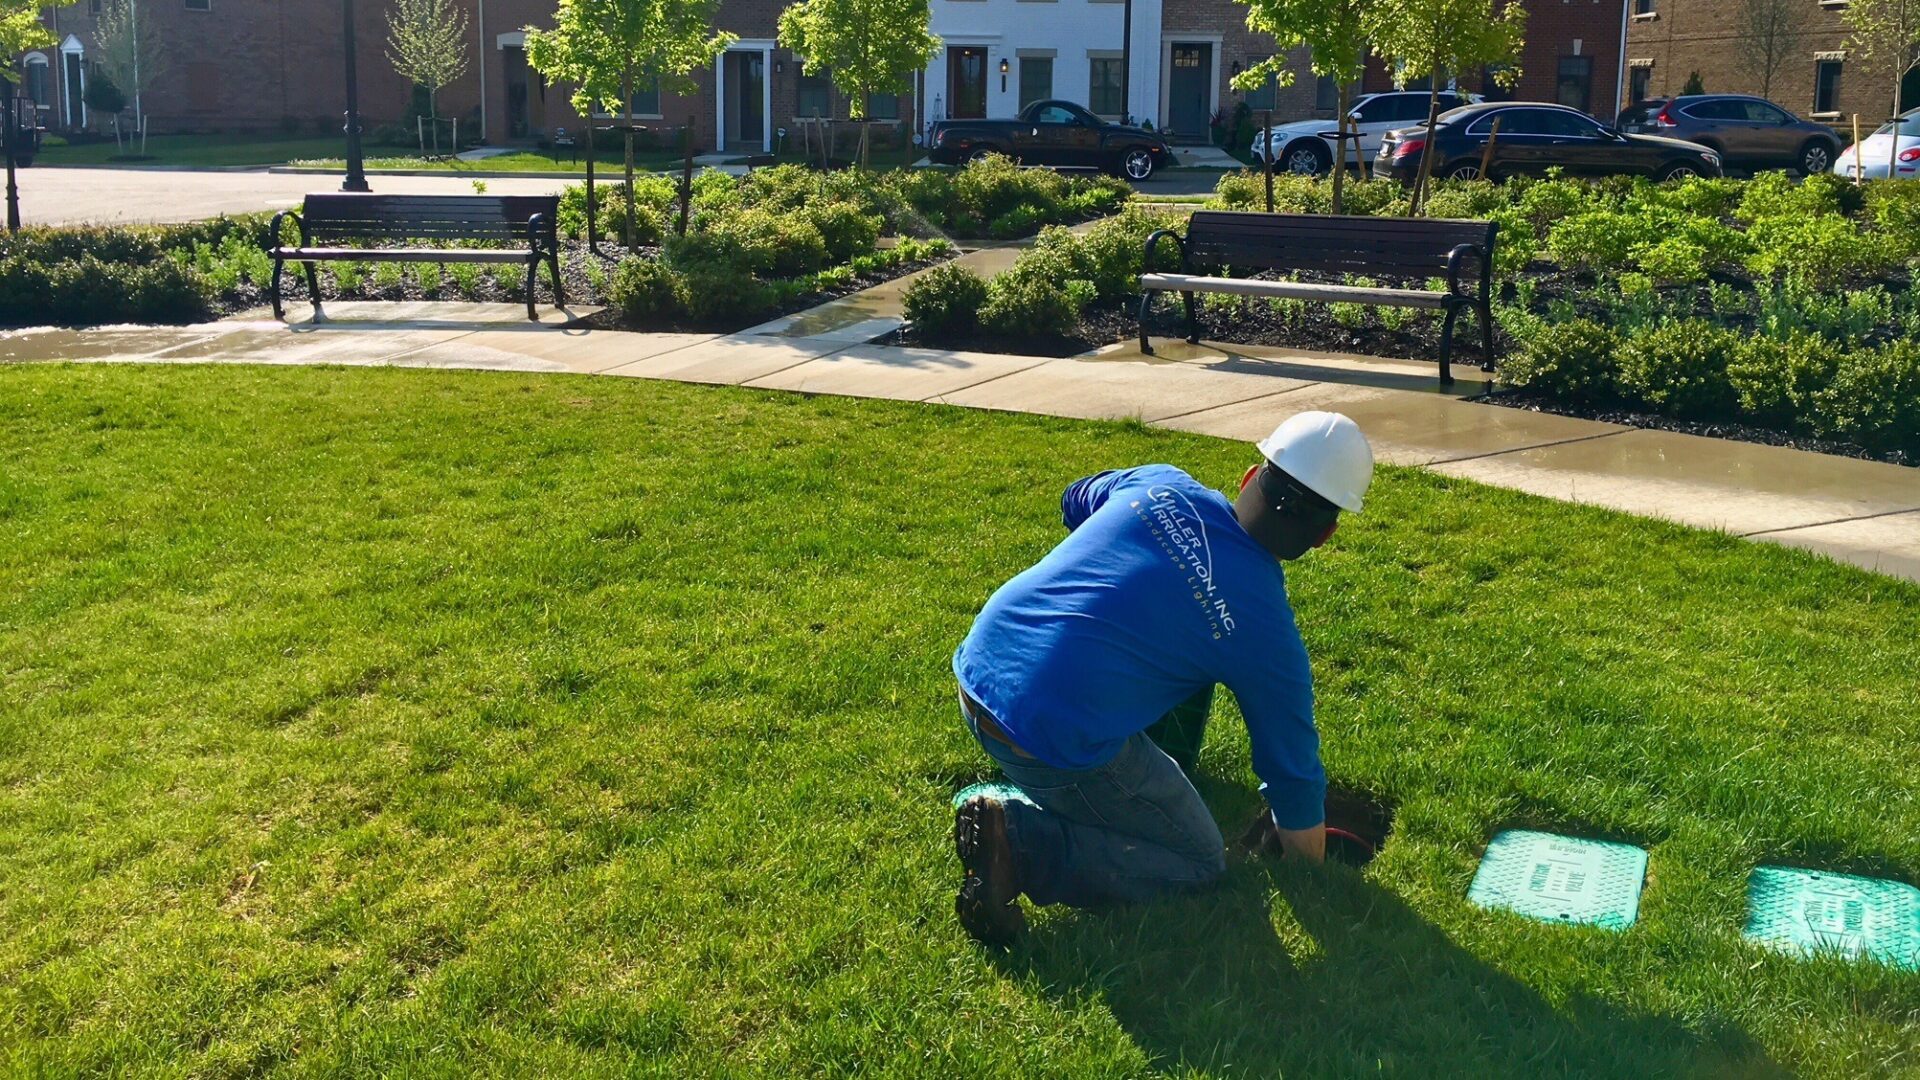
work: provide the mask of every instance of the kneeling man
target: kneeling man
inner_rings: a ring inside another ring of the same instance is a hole
[[[1350,418],[1308,411],[1289,418],[1259,445],[1263,460],[1246,471],[1235,503],[1169,464],[1105,472],[1074,482],[1061,499],[1067,539],[992,595],[953,657],[964,719],[984,750],[1032,803],[975,796],[956,813],[955,843],[966,874],[955,905],[962,925],[980,941],[1004,945],[1024,929],[1018,894],[1038,904],[1085,906],[1145,899],[1163,891],[1209,883],[1225,871],[1223,836],[1187,775],[1197,754],[1213,687],[1223,683],[1235,694],[1249,729],[1253,764],[1286,852],[1318,862],[1324,857],[1325,776],[1320,762],[1308,659],[1288,602],[1280,562],[1298,558],[1332,537],[1341,511],[1358,512],[1374,468],[1371,447]]]

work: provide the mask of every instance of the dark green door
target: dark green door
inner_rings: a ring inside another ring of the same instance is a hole
[[[1205,139],[1211,118],[1209,106],[1212,74],[1211,43],[1176,43],[1171,46],[1169,81],[1169,125],[1176,134],[1184,138]]]

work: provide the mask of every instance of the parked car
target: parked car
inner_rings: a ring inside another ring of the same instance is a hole
[[[1834,174],[1849,178],[1884,179],[1889,176],[1889,157],[1893,158],[1894,178],[1912,179],[1920,175],[1920,108],[1902,113],[1896,122],[1883,124],[1867,138],[1843,151],[1836,157],[1832,170]]]
[[[1617,127],[1624,132],[1670,137],[1695,142],[1720,154],[1725,164],[1747,167],[1790,167],[1809,175],[1828,171],[1839,152],[1840,141],[1829,127],[1802,119],[1763,98],[1748,95],[1710,94],[1648,100],[1628,108],[1619,115]]]
[[[1251,150],[1256,159],[1265,161],[1268,154],[1273,154],[1275,167],[1292,173],[1322,175],[1331,170],[1338,127],[1336,119],[1298,121],[1274,126],[1255,136]],[[1348,114],[1358,132],[1357,149],[1349,151],[1348,165],[1357,166],[1362,155],[1375,155],[1385,134],[1391,129],[1426,120],[1430,104],[1429,90],[1387,92],[1364,95],[1354,102]],[[1478,96],[1447,90],[1439,94],[1439,108],[1442,113],[1482,99]]]
[[[935,121],[928,130],[929,158],[937,164],[960,164],[998,152],[1024,164],[1071,168],[1104,169],[1137,181],[1144,180],[1173,160],[1173,150],[1161,136],[1141,128],[1107,122],[1075,103],[1057,100],[1044,100],[1032,103],[1011,120],[980,119]]]
[[[1376,175],[1391,175],[1410,182],[1416,175],[1423,153],[1436,153],[1432,176],[1456,179],[1478,179],[1490,132],[1498,121],[1490,165],[1491,180],[1519,174],[1540,174],[1557,167],[1572,177],[1639,173],[1663,180],[1697,175],[1719,176],[1722,162],[1716,151],[1682,140],[1621,132],[1571,108],[1547,103],[1510,102],[1467,105],[1442,115],[1431,132],[1424,125],[1388,133],[1375,162]]]

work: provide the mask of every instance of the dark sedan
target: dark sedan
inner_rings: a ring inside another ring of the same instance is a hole
[[[1538,175],[1558,167],[1567,176],[1644,175],[1660,180],[1721,175],[1721,156],[1709,149],[1687,141],[1620,132],[1572,108],[1544,103],[1487,103],[1462,107],[1440,115],[1431,133],[1424,125],[1388,133],[1375,163],[1376,173],[1410,181],[1417,175],[1423,153],[1435,153],[1433,176],[1452,179],[1479,179],[1490,136],[1494,146],[1488,167],[1493,180],[1520,174]]]
[[[938,164],[960,164],[992,154],[1002,154],[1027,165],[1108,170],[1132,180],[1143,180],[1172,161],[1172,149],[1161,136],[1137,127],[1107,122],[1075,103],[1056,100],[1035,101],[1012,120],[968,119],[937,121],[928,130],[929,159]]]

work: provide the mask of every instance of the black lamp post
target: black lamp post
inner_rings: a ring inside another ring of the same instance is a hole
[[[17,232],[21,225],[16,174],[17,141],[20,135],[17,112],[18,104],[10,70],[6,76],[0,76],[0,91],[6,94],[6,103],[4,121],[7,125],[4,151],[5,155],[7,227],[9,232]]]
[[[1129,104],[1131,44],[1132,0],[1126,0],[1123,4],[1122,73],[1122,85],[1120,91],[1120,108],[1122,123],[1131,123]]]
[[[346,174],[340,189],[349,192],[368,192],[370,188],[364,173],[360,133],[360,121],[357,103],[357,85],[354,4],[353,0],[342,0],[344,25],[343,38],[345,65],[346,97],[345,129],[346,139]]]

